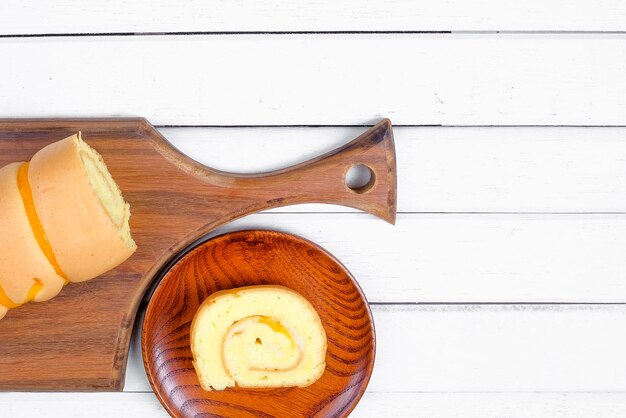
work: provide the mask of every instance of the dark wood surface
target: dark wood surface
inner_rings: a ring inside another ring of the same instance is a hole
[[[396,182],[395,155],[391,125],[386,119],[352,142],[323,156],[290,168],[260,175],[235,175],[212,170],[179,153],[143,118],[132,119],[36,120],[0,120],[0,167],[15,161],[27,161],[44,146],[82,130],[85,140],[100,152],[131,206],[131,229],[139,249],[130,259],[117,268],[91,281],[66,286],[58,296],[46,303],[31,303],[10,311],[0,323],[0,390],[34,390],[101,391],[122,389],[132,328],[137,310],[144,293],[162,266],[178,252],[200,237],[226,222],[262,209],[308,202],[334,203],[364,210],[394,223],[396,207]],[[358,194],[345,186],[344,176],[349,167],[359,163],[367,164],[375,174],[375,182],[367,192]]]
[[[156,288],[147,309],[142,328],[142,346],[144,363],[150,382],[157,396],[171,415],[177,417],[340,417],[348,415],[365,391],[374,365],[375,347],[374,325],[365,297],[352,276],[336,259],[315,244],[293,235],[270,231],[239,231],[214,238],[196,247],[173,265]],[[328,339],[325,372],[319,380],[307,388],[255,389],[230,388],[222,391],[203,391],[193,368],[189,337],[191,321],[203,300],[216,291],[243,286],[273,284],[286,286],[298,292],[311,302],[319,314]]]

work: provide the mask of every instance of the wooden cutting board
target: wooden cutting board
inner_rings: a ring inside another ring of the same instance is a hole
[[[15,161],[28,161],[34,153],[46,145],[80,131],[86,141],[100,152],[131,207],[131,230],[138,247],[136,253],[119,267],[91,281],[66,286],[58,296],[46,303],[31,303],[10,311],[0,324],[0,390],[110,391],[123,389],[130,337],[137,309],[146,290],[162,268],[173,256],[197,239],[225,223],[242,216],[265,209],[300,203],[333,203],[364,210],[394,223],[396,210],[396,177],[395,154],[391,122],[384,120],[350,143],[328,154],[290,168],[260,175],[236,175],[213,170],[194,161],[175,150],[148,121],[141,118],[111,119],[0,120],[0,167]],[[373,181],[363,189],[351,190],[344,182],[345,173],[353,164],[365,164],[374,174]]]

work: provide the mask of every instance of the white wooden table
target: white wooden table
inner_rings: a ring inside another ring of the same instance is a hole
[[[626,3],[620,0],[471,0],[342,0],[232,0],[70,1],[20,0],[0,3],[0,117],[146,116],[176,146],[197,160],[220,169],[242,172],[264,171],[298,162],[342,144],[382,117],[389,117],[395,125],[399,184],[399,216],[395,228],[371,216],[338,207],[315,205],[292,207],[251,216],[222,228],[217,232],[252,227],[273,228],[305,236],[333,252],[357,277],[372,304],[378,336],[377,363],[368,391],[353,415],[359,417],[626,417]],[[138,340],[134,337],[124,393],[1,393],[1,417],[154,417],[167,416],[151,392],[142,367]]]

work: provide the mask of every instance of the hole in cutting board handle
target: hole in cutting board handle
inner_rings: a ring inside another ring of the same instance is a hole
[[[371,190],[375,183],[375,173],[369,166],[362,164],[355,164],[350,167],[345,174],[344,180],[347,187],[352,191],[358,194],[362,194]]]

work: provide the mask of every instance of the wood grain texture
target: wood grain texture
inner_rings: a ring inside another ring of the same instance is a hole
[[[344,204],[367,210],[391,222],[395,219],[395,156],[390,122],[385,120],[354,141],[333,152],[291,168],[260,175],[232,175],[207,168],[179,154],[143,119],[113,119],[109,120],[0,120],[0,167],[12,161],[26,161],[43,146],[81,130],[85,140],[100,152],[131,206],[131,227],[138,249],[131,259],[115,269],[89,282],[68,286],[59,296],[44,304],[32,303],[10,312],[0,323],[0,369],[0,389],[27,390],[117,390],[122,389],[132,325],[139,302],[154,275],[171,256],[199,237],[225,222],[262,209],[302,202],[324,202]],[[346,170],[354,163],[367,164],[376,174],[376,182],[367,193],[358,194],[346,187],[343,180]]]
[[[564,0],[528,0],[522,3],[515,0],[390,0],[382,2],[377,0],[303,0],[296,2],[288,0],[268,0],[261,2],[250,0],[190,0],[183,2],[172,0],[140,0],[129,2],[114,0],[103,3],[96,0],[84,0],[78,8],[73,0],[64,0],[51,3],[45,0],[25,0],[6,4],[0,17],[0,34],[102,33],[181,32],[322,31],[593,31],[622,31],[626,22],[626,7],[620,0],[586,1],[569,2]]]
[[[12,99],[0,101],[0,117],[96,117],[102,115],[141,115],[158,125],[360,125],[388,116],[398,125],[626,125],[626,38],[625,34],[591,35],[582,39],[573,35],[552,36],[536,34],[513,35],[465,34],[257,35],[231,36],[227,35],[41,38],[0,38],[0,56],[5,57],[0,72],[0,96]]]
[[[345,417],[350,413],[364,392],[373,369],[375,352],[374,324],[365,297],[352,276],[337,260],[318,246],[299,237],[271,231],[241,231],[214,238],[194,248],[168,270],[154,292],[147,309],[143,324],[142,337],[143,358],[149,380],[157,396],[171,415],[179,418],[207,416],[218,417]],[[325,371],[318,381],[306,388],[254,389],[231,388],[221,391],[203,391],[193,367],[189,336],[191,323],[201,303],[215,291],[260,284],[274,284],[288,287],[304,296],[318,312],[328,339]]]

